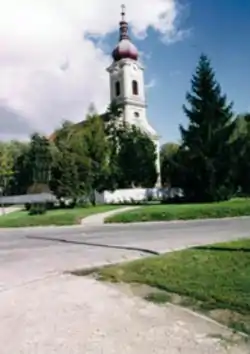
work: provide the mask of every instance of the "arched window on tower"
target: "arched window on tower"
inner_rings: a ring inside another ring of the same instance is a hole
[[[121,91],[120,87],[120,83],[118,80],[115,84],[115,92],[116,96],[120,96]]]
[[[138,82],[135,80],[133,80],[132,83],[132,89],[133,95],[138,95],[139,93],[138,86]]]

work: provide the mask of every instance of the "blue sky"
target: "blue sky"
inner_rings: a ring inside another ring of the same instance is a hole
[[[250,43],[249,39],[250,29],[250,0],[190,0],[182,3],[187,5],[179,27],[191,29],[191,34],[185,40],[169,45],[163,44],[156,32],[149,31],[147,39],[140,41],[133,40],[139,49],[150,56],[144,60],[146,67],[146,83],[155,80],[155,86],[150,89],[147,94],[148,104],[148,119],[162,136],[161,142],[176,141],[180,138],[178,124],[186,124],[187,120],[182,110],[182,105],[185,101],[186,91],[190,89],[190,80],[195,68],[201,52],[205,53],[210,57],[218,80],[222,87],[223,92],[227,94],[229,100],[234,102],[234,109],[236,113],[243,112],[250,110]],[[116,41],[116,36],[112,36],[112,41]]]
[[[61,3],[56,0],[37,1],[31,0],[8,0],[0,13],[0,42],[2,50],[0,54],[0,139],[26,139],[34,130],[48,135],[66,119],[77,123],[84,119],[90,103],[94,103],[100,113],[107,106],[109,99],[108,74],[105,69],[113,61],[110,54],[118,40],[118,23],[120,19],[120,0],[93,0],[89,2],[81,0],[65,0]],[[204,52],[209,56],[223,90],[234,103],[235,113],[250,111],[250,46],[248,38],[250,31],[250,0],[144,0],[145,5],[142,9],[143,0],[123,0],[127,8],[127,19],[131,21],[137,30],[143,32],[151,26],[144,41],[132,38],[139,50],[144,53],[143,60],[146,67],[146,83],[156,82],[147,92],[149,121],[162,136],[161,142],[179,140],[179,125],[188,123],[181,108],[185,101],[185,94],[190,88],[190,81],[201,53]],[[191,29],[190,36],[169,46],[161,40],[160,32],[168,36],[175,17],[175,1],[179,1],[184,8],[178,22],[179,30]],[[89,34],[95,35],[96,44],[89,38]]]

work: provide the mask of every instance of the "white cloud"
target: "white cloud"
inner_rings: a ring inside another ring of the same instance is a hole
[[[83,119],[90,102],[95,102],[96,107],[101,111],[107,104],[109,99],[108,82],[108,75],[104,69],[110,64],[110,57],[104,53],[105,44],[102,40],[108,34],[118,29],[120,6],[118,0],[93,0],[88,2],[81,0],[13,0],[6,1],[0,0],[2,3],[0,15],[0,103],[3,107],[0,121],[9,119],[1,128],[0,135],[9,134],[12,126],[14,135],[18,135],[15,117],[19,115],[18,122],[23,121],[23,127],[20,131],[20,136],[24,134],[24,126],[48,133],[60,124],[63,119],[70,119],[74,121]],[[171,39],[180,35],[175,29],[175,24],[178,17],[178,7],[175,0],[128,0],[123,2],[127,5],[127,16],[130,21],[134,34],[140,37],[145,36],[149,25],[166,38]],[[97,44],[91,41],[88,35],[98,36]],[[10,127],[5,133],[4,129],[7,123]],[[16,113],[4,116],[6,111]],[[31,133],[28,128],[27,134]]]
[[[155,87],[156,85],[156,81],[154,78],[152,79],[147,83],[146,84],[145,86],[147,90]]]

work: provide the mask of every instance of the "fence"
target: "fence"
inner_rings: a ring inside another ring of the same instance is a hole
[[[56,202],[57,199],[56,198],[53,194],[47,193],[41,193],[39,194],[30,194],[24,195],[10,196],[6,196],[0,197],[0,204],[3,205],[22,205],[28,203],[39,203],[52,202]]]

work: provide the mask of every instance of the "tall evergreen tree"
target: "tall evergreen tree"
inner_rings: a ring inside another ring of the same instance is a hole
[[[246,114],[238,116],[236,122],[237,126],[236,133],[234,137],[233,143],[235,154],[234,153],[235,158],[234,165],[236,184],[240,193],[245,196],[250,196],[250,186],[249,182],[250,178],[250,162],[249,158],[250,154],[250,114],[246,112]]]
[[[233,119],[232,103],[227,103],[227,96],[222,94],[220,85],[215,78],[215,74],[211,66],[209,59],[205,55],[201,55],[196,71],[192,79],[192,90],[186,96],[188,106],[184,105],[183,109],[189,120],[189,124],[187,128],[180,126],[182,141],[179,158],[179,160],[182,165],[181,173],[182,177],[182,187],[188,199],[195,201],[214,201],[223,200],[229,198],[233,192],[234,187],[233,182],[231,137],[235,128],[235,123]]]
[[[179,150],[179,145],[180,144],[168,142],[170,143],[165,143],[161,148],[160,154],[161,170],[161,181],[163,186],[168,187],[172,187],[175,182],[176,182],[174,177],[173,174],[173,168],[174,160]]]
[[[56,154],[55,154],[51,172],[50,187],[58,199],[62,202],[63,198],[69,198],[75,201],[81,194],[81,183],[79,179],[79,175],[78,171],[76,158],[76,154],[72,152],[71,148],[64,142],[60,142],[58,145],[58,149]]]
[[[32,135],[31,140],[29,154],[29,158],[32,168],[32,175],[34,183],[49,184],[50,170],[52,159],[51,151],[49,142],[46,137],[40,135],[36,133]]]
[[[27,146],[26,150],[22,151],[22,153],[17,158],[14,164],[13,171],[13,178],[11,182],[11,186],[10,187],[12,196],[13,195],[19,195],[26,194],[29,186],[30,187],[32,185],[33,181],[32,170],[32,166],[31,162],[29,158],[29,146]]]

